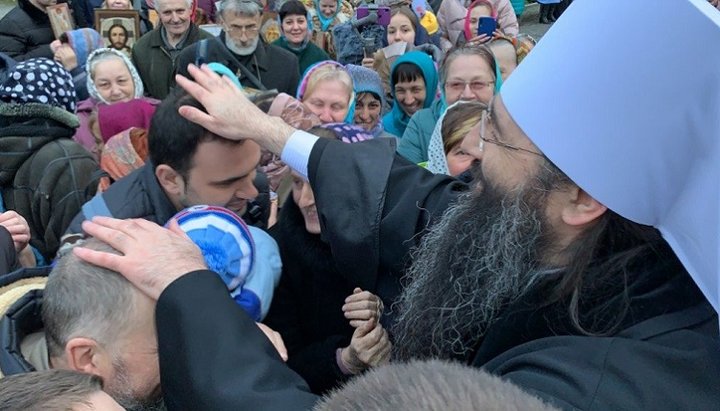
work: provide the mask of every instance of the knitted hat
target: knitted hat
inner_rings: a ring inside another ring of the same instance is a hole
[[[104,43],[102,38],[96,30],[89,28],[82,28],[80,29],[68,31],[64,33],[67,37],[67,42],[75,53],[78,65],[82,68],[86,63],[90,54],[95,50],[104,47]]]
[[[351,64],[344,66],[349,73],[353,81],[354,89],[356,95],[367,92],[375,94],[381,101],[383,108],[385,104],[385,95],[381,79],[376,71],[365,67]]]
[[[112,54],[121,58],[127,67],[134,83],[135,89],[134,98],[143,98],[144,90],[142,81],[135,67],[127,56],[123,52],[110,48],[101,48],[91,52],[87,60],[86,68],[87,78],[87,89],[90,96],[94,99],[103,103],[108,104],[98,92],[93,81],[93,76],[94,64],[102,57],[108,54]]]
[[[45,58],[35,58],[18,63],[8,74],[7,78],[0,88],[0,100],[10,103],[39,103],[61,108],[71,113],[76,113],[76,94],[72,77],[58,62]]]
[[[220,275],[230,291],[243,286],[253,267],[255,251],[253,239],[247,226],[235,213],[222,207],[199,205],[185,209],[173,217],[192,240],[201,250],[209,268]]]

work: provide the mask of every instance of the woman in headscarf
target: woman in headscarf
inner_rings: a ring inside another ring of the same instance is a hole
[[[343,65],[333,61],[324,61],[310,67],[301,80],[297,93],[297,99],[306,105],[324,123],[335,123],[344,122],[352,125],[354,113],[355,96],[352,78]]]
[[[335,26],[349,21],[354,13],[352,5],[347,0],[305,0],[305,4],[310,18],[311,36],[311,41],[324,51],[334,60],[337,58],[332,31]]]
[[[321,228],[313,192],[309,183],[298,174],[293,172],[292,192],[281,211],[279,222],[271,232],[278,243],[283,263],[283,272],[265,323],[282,335],[288,351],[288,365],[305,379],[313,392],[322,394],[369,368],[387,362],[391,346],[387,332],[379,322],[383,311],[383,302],[374,294],[377,290],[363,290],[357,287],[365,281],[338,270],[331,248],[321,237]],[[315,135],[351,143],[373,138],[359,127],[342,123],[329,123],[309,130]]]
[[[353,120],[354,124],[359,126],[371,133],[376,138],[380,137],[393,138],[397,137],[385,131],[381,121],[385,106],[383,85],[379,76],[374,70],[360,66],[350,65],[345,65],[352,78],[356,97],[355,100],[355,111]]]
[[[386,131],[397,136],[403,136],[413,116],[424,109],[428,109],[435,106],[435,97],[437,93],[438,75],[431,57],[426,53],[418,51],[410,51],[397,59],[391,70],[390,79],[394,102],[392,110],[383,117],[383,126]]]
[[[280,21],[281,33],[281,37],[272,43],[293,53],[298,57],[299,65],[299,74],[302,76],[309,66],[322,61],[331,59],[327,53],[311,42],[308,29],[308,13],[304,5],[298,0],[289,0],[282,4],[278,13]]]
[[[401,156],[414,163],[419,163],[427,161],[428,146],[434,129],[441,115],[445,111],[446,107],[460,100],[471,101],[479,101],[487,104],[495,93],[500,89],[501,81],[498,68],[491,52],[484,46],[467,46],[450,50],[446,56],[440,68],[440,83],[442,95],[432,106],[420,111],[411,119],[399,143],[397,151]]]
[[[74,139],[94,155],[99,160],[102,146],[105,141],[96,139],[90,128],[91,117],[96,116],[98,106],[130,101],[134,99],[141,99],[153,105],[159,104],[158,100],[143,97],[143,84],[135,68],[127,56],[121,52],[110,48],[102,48],[90,53],[86,67],[89,98],[79,102],[77,113],[80,122],[80,126],[75,134]]]
[[[472,128],[479,122],[486,105],[476,101],[464,101],[460,100],[449,107],[438,121],[429,145],[427,169],[436,174],[445,174],[457,177],[469,170],[473,162],[474,158],[463,150],[461,146],[462,141]]]
[[[75,114],[76,98],[72,77],[59,63],[45,58],[36,58],[19,63],[8,73],[8,77],[0,86],[0,152],[4,153],[0,172],[0,187],[5,208],[14,210],[26,220],[30,228],[30,244],[39,251],[38,265],[51,261],[57,251],[60,238],[71,221],[94,190],[86,191],[93,174],[97,169],[97,163],[84,149],[71,139],[79,122]]]
[[[87,75],[85,68],[89,55],[95,50],[104,47],[103,40],[98,32],[89,28],[83,28],[63,33],[58,40],[54,41],[50,46],[54,54],[54,60],[59,63],[72,75],[78,102],[89,97],[86,81]]]

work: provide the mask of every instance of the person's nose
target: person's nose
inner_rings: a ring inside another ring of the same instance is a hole
[[[259,194],[253,182],[253,179],[247,178],[243,179],[240,185],[237,189],[235,193],[235,197],[237,198],[249,200],[256,198]]]
[[[461,94],[460,98],[464,100],[473,100],[475,99],[475,95],[471,89],[469,84],[465,84],[465,88],[464,86],[463,91]]]
[[[324,123],[330,123],[334,121],[333,116],[332,118],[330,107],[325,107],[327,108],[324,108],[319,116],[320,120]]]
[[[302,208],[309,207],[315,204],[314,198],[314,194],[310,186],[309,182],[305,182],[302,189],[301,194],[299,201],[298,207]]]

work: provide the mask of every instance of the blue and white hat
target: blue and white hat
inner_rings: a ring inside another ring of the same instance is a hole
[[[184,209],[173,217],[178,223],[181,228],[201,250],[209,269],[219,274],[228,287],[229,291],[233,291],[238,288],[243,286],[254,265],[255,245],[247,225],[233,212],[223,207],[199,205]]]

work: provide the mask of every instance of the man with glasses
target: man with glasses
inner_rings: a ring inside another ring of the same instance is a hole
[[[191,20],[192,6],[193,0],[156,0],[155,5],[161,24],[158,28],[147,33],[141,37],[133,47],[132,54],[132,60],[143,82],[144,88],[148,96],[163,100],[168,95],[171,85],[174,84],[173,76],[176,60],[182,50],[200,40],[212,38],[211,34],[199,29]]]
[[[276,46],[264,43],[259,33],[262,17],[262,5],[254,0],[224,0],[219,2],[218,13],[223,30],[217,40],[208,42],[206,51],[199,50],[200,45],[191,46],[178,57],[177,72],[187,76],[187,66],[197,60],[201,54],[204,62],[220,62],[237,74],[243,86],[258,89],[274,89],[294,96],[299,80],[298,58],[288,51]],[[240,70],[242,65],[246,70]]]
[[[350,146],[316,137],[266,117],[206,68],[190,70],[197,83],[182,78],[179,84],[201,100],[208,113],[183,107],[181,114],[228,139],[250,138],[277,154],[312,183],[325,239],[330,243],[340,270],[363,272],[372,283],[377,271],[399,269],[410,246],[416,243],[395,314],[393,361],[433,358],[450,359],[481,367],[563,409],[627,409],[648,410],[715,409],[720,401],[720,342],[717,311],[720,307],[720,119],[720,41],[692,44],[694,38],[720,39],[718,12],[705,0],[678,0],[672,9],[653,6],[652,0],[627,2],[621,15],[607,2],[575,1],[490,103],[481,120],[463,142],[463,149],[477,159],[475,186],[468,187],[444,176],[433,176],[392,155],[392,149],[378,140]],[[81,258],[116,269],[154,298],[159,298],[157,320],[161,364],[167,364],[168,376],[185,374],[186,351],[204,346],[178,330],[219,328],[241,315],[214,316],[193,313],[197,306],[183,301],[199,294],[219,312],[221,283],[197,261],[189,258],[159,266],[170,259],[143,249],[144,241],[187,243],[180,235],[155,227],[140,235],[136,223],[115,220],[86,223],[85,228],[124,253],[120,257],[77,250]],[[687,30],[666,37],[662,49],[606,41],[620,27],[629,36],[662,36],[670,19],[682,19]],[[246,325],[220,337],[223,344],[242,340],[252,323],[244,318]],[[211,397],[218,405],[234,396],[211,396],[209,391],[186,394],[185,401]],[[256,349],[252,363],[278,361]],[[181,396],[183,385],[163,380],[163,387]],[[572,65],[556,64],[584,50]],[[633,16],[643,13],[643,23],[633,24]],[[667,48],[679,54],[668,62]],[[244,344],[237,360],[248,358]],[[255,388],[264,386],[258,376]],[[229,111],[227,101],[237,101]]]

